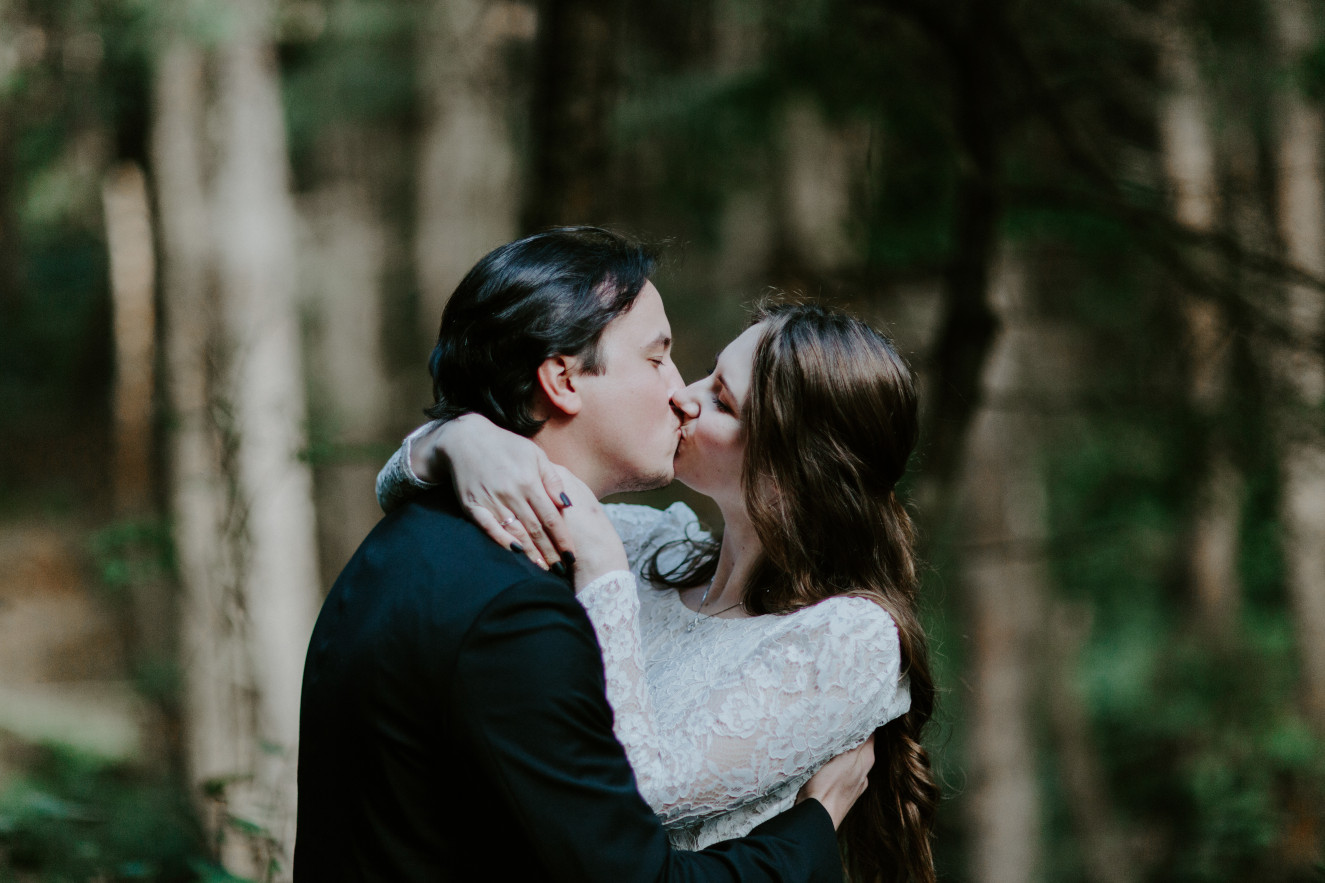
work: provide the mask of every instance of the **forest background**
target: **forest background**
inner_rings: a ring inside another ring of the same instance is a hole
[[[1325,825],[1325,9],[1313,0],[673,0],[0,0],[0,881],[287,879],[299,675],[308,631],[324,590],[377,518],[372,477],[430,399],[424,364],[443,303],[463,272],[492,246],[554,223],[600,223],[671,243],[659,276],[687,379],[698,377],[768,289],[800,292],[847,307],[890,332],[922,377],[924,431],[908,491],[923,530],[925,612],[943,694],[929,741],[946,789],[936,844],[943,879],[980,881],[1322,881]],[[691,498],[675,486],[650,499]]]

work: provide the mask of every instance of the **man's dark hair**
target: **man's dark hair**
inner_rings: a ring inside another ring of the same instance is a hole
[[[533,415],[537,367],[554,355],[578,356],[584,373],[599,374],[605,368],[597,346],[606,325],[630,309],[655,265],[655,254],[643,244],[602,228],[582,226],[551,229],[502,246],[485,255],[462,280],[443,311],[438,338],[429,361],[435,404],[425,411],[432,418],[450,419],[467,412],[479,412],[499,426],[528,437],[536,433],[544,423]]]

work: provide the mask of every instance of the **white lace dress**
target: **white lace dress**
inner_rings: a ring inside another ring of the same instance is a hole
[[[730,619],[701,616],[692,631],[695,613],[684,606],[675,590],[652,588],[645,575],[650,557],[664,544],[685,537],[706,538],[693,511],[678,502],[664,511],[645,506],[615,504],[605,507],[624,544],[633,572],[616,571],[594,580],[577,595],[596,630],[603,654],[609,701],[615,713],[614,731],[626,750],[642,795],[659,815],[675,847],[693,850],[739,836],[791,806],[801,785],[827,760],[863,742],[876,728],[906,712],[910,701],[906,678],[901,675],[898,635],[891,617],[875,603],[862,598],[836,597],[788,615]],[[421,483],[400,463],[400,451],[379,477],[379,498],[388,509]],[[675,548],[662,553],[664,569],[685,553]]]

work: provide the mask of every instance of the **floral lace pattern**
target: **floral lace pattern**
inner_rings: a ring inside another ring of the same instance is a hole
[[[632,570],[606,573],[578,593],[600,640],[616,736],[625,748],[642,795],[663,821],[674,847],[693,850],[747,834],[757,825],[790,807],[803,783],[830,758],[863,742],[876,728],[908,711],[910,700],[906,678],[901,673],[897,629],[888,613],[868,599],[836,597],[788,615],[729,619],[700,616],[698,623],[674,590],[653,588],[646,576],[650,556],[667,543],[681,539],[708,539],[693,511],[679,502],[663,511],[645,506],[612,504],[605,507],[624,544]],[[428,486],[409,469],[409,438],[377,476],[378,501],[387,512]],[[664,550],[660,563],[667,569],[687,554],[684,546]]]
[[[410,433],[378,474],[375,485],[377,499],[384,512],[390,512],[421,491],[437,487],[436,483],[426,482],[417,476],[410,464],[411,446],[414,439],[432,428],[435,424],[427,423]]]
[[[653,588],[645,576],[649,559],[660,546],[682,537],[704,538],[694,512],[679,503],[662,512],[650,507],[617,504],[606,507],[625,545],[634,571],[605,574],[578,594],[595,628],[602,648],[616,735],[625,747],[642,794],[666,825],[673,845],[692,850],[748,833],[753,827],[791,806],[801,785],[829,758],[861,743],[878,727],[909,709],[909,691],[900,671],[898,635],[891,617],[875,603],[862,598],[836,597],[788,615],[732,619],[701,617],[693,631],[686,630],[696,619],[674,590]],[[670,556],[685,555],[683,548],[664,551],[663,565]]]

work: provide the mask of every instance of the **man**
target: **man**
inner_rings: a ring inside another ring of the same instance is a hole
[[[624,751],[613,736],[600,655],[591,624],[564,579],[493,543],[465,517],[451,490],[439,488],[392,512],[369,535],[330,591],[310,642],[304,680],[295,876],[298,881],[548,880],[621,882],[670,880],[823,881],[842,879],[833,830],[863,787],[863,766],[826,768],[807,785],[797,806],[740,839],[697,853],[673,852],[651,810],[638,794]],[[463,279],[446,308],[431,362],[437,418],[473,411],[531,438],[599,495],[669,482],[680,422],[669,401],[682,382],[670,359],[671,331],[657,291],[647,279],[653,263],[642,247],[596,228],[566,228],[532,236],[492,251]]]

